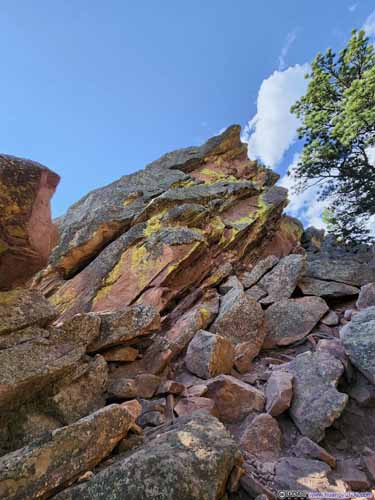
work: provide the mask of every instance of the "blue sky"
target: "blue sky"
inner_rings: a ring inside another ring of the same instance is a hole
[[[284,95],[288,86],[298,84],[306,63],[318,52],[330,47],[337,49],[344,45],[353,27],[362,27],[375,8],[373,0],[316,0],[310,2],[298,0],[228,1],[217,0],[161,1],[99,0],[1,0],[0,5],[1,97],[0,152],[29,158],[43,163],[60,174],[62,180],[53,201],[53,212],[56,217],[90,190],[140,168],[169,150],[200,143],[232,123],[247,124],[256,114],[269,113],[273,96]],[[295,155],[297,146],[287,147],[291,139],[279,137],[278,133],[263,140],[262,130],[258,130],[258,150],[254,152],[282,174]],[[268,120],[263,123],[263,133],[269,134]],[[272,152],[266,151],[262,144],[269,144]],[[259,92],[266,80],[262,100]],[[280,83],[279,94],[273,90]]]

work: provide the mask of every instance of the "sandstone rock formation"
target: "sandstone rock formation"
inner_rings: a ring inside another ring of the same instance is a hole
[[[57,230],[51,219],[50,200],[60,180],[59,176],[41,164],[27,160],[6,155],[0,155],[0,290],[7,290],[24,283],[47,264],[50,252],[57,242]]]
[[[60,237],[45,268],[24,288],[0,292],[0,496],[15,498],[99,499],[103,498],[248,500],[262,494],[262,499],[275,499],[279,488],[342,492],[369,488],[375,473],[375,409],[373,287],[375,280],[375,253],[373,247],[345,248],[313,227],[304,231],[300,222],[282,213],[287,203],[287,191],[276,186],[277,174],[248,159],[246,147],[240,140],[240,128],[235,125],[200,147],[171,152],[139,172],[126,176],[106,187],[95,190],[73,205],[59,222]],[[24,283],[30,276],[31,268],[23,269],[16,283]],[[31,198],[25,196],[23,214]]]

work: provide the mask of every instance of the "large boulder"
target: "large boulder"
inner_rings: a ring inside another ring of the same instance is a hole
[[[309,277],[304,277],[298,282],[298,286],[304,295],[312,295],[329,298],[334,298],[356,295],[360,292],[358,288],[348,284],[331,281],[326,281]]]
[[[308,335],[314,327],[330,308],[321,297],[304,297],[295,299],[285,299],[275,303],[268,308],[265,313],[266,336],[264,343],[264,348],[270,348],[276,346],[285,346],[302,339]]]
[[[351,361],[357,368],[371,383],[375,384],[375,307],[370,307],[353,316],[352,320],[340,330],[340,336],[347,354]]]
[[[375,281],[374,283],[370,283],[361,287],[360,291],[356,305],[358,309],[364,309],[368,307],[375,306]]]
[[[19,449],[0,458],[0,497],[10,499],[49,497],[60,487],[71,482],[84,472],[90,470],[109,454],[118,442],[126,435],[129,428],[134,422],[133,416],[126,406],[116,405],[110,405],[71,425],[53,431],[27,447]]]
[[[306,261],[304,255],[292,255],[287,256],[280,260],[278,264],[269,272],[263,276],[258,283],[259,286],[267,292],[267,296],[261,299],[260,302],[264,304],[270,304],[290,297],[295,289],[298,282],[306,270]]]
[[[264,322],[264,314],[260,305],[256,301],[241,290],[237,289],[233,289],[222,297],[218,316],[211,326],[210,331],[229,339],[235,346],[235,366],[240,372],[248,370],[254,357],[258,354],[263,344],[265,335]]]
[[[309,258],[306,273],[306,277],[322,280],[343,283],[356,287],[359,287],[369,283],[375,281],[375,261],[363,261],[354,255],[349,255],[338,258],[318,254],[318,256]]]
[[[342,413],[348,401],[348,396],[338,391],[336,387],[345,368],[340,361],[327,352],[323,351],[312,352],[308,351],[297,356],[294,360],[279,369],[294,374],[293,391],[293,397],[289,412],[294,422],[302,434],[317,442],[323,439],[325,431]]]
[[[219,500],[224,496],[228,479],[233,468],[241,462],[241,458],[238,445],[216,418],[206,415],[188,419],[180,419],[173,425],[128,456],[123,458],[113,465],[104,469],[87,482],[71,488],[56,495],[56,500],[98,500],[105,499],[120,500],[127,498],[134,500],[180,499],[185,500]]]
[[[23,284],[34,274],[46,265],[51,251],[57,241],[57,230],[51,218],[50,200],[60,180],[59,176],[39,163],[6,155],[0,155],[0,211],[1,215],[0,230],[0,290],[6,290]]]
[[[257,284],[260,279],[269,271],[278,264],[279,258],[274,255],[271,255],[261,260],[252,268],[251,272],[245,273],[242,279],[242,282],[245,289],[249,288]]]

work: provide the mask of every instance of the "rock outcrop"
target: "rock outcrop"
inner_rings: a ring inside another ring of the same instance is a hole
[[[59,176],[41,164],[12,156],[0,155],[0,290],[7,290],[23,284],[37,272],[46,265],[51,251],[58,241],[57,229],[51,219],[50,200],[60,180]]]
[[[48,265],[34,276],[28,287],[0,291],[0,497],[13,498],[99,499],[104,498],[243,500],[261,495],[274,500],[279,488],[342,492],[369,488],[374,476],[375,436],[374,313],[375,253],[373,247],[345,248],[312,227],[304,232],[300,222],[282,213],[287,203],[287,190],[274,186],[279,176],[248,158],[246,146],[240,142],[240,128],[235,125],[202,146],[171,152],[142,170],[90,193],[71,207],[59,223],[59,240],[49,257]],[[46,173],[42,192],[36,205],[47,207],[53,173]],[[6,287],[27,282],[32,269],[20,267],[21,274]],[[28,193],[22,201],[26,205],[34,199]],[[9,217],[3,227],[20,222]],[[36,225],[29,226],[40,236]],[[46,231],[54,227],[46,222]]]

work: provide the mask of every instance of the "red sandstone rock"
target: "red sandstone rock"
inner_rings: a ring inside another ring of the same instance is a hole
[[[0,290],[6,290],[24,283],[47,264],[50,252],[57,242],[57,230],[51,219],[50,200],[60,180],[59,176],[41,164],[23,159],[0,154]]]
[[[245,451],[265,460],[277,459],[281,450],[281,441],[282,435],[277,420],[268,414],[264,413],[257,416],[247,425],[241,437],[241,446]]]

